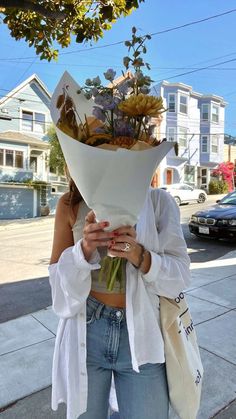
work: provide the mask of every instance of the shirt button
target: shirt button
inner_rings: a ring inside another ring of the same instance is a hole
[[[83,342],[79,345],[84,348],[85,347],[85,343]]]
[[[81,319],[82,318],[84,318],[84,313],[82,311],[80,314]]]
[[[87,374],[84,372],[79,373],[83,376],[85,376]]]
[[[117,317],[120,318],[122,314],[121,311],[117,311],[116,314]]]

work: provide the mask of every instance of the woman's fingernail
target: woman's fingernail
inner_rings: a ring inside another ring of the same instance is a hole
[[[105,227],[109,226],[109,222],[105,221],[101,223],[103,227]]]
[[[114,236],[119,236],[119,233],[115,231],[114,233],[113,231]]]

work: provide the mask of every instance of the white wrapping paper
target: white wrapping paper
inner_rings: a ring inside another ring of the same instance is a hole
[[[172,142],[163,142],[158,146],[150,149],[139,151],[128,150],[121,148],[115,150],[107,150],[86,145],[68,136],[56,127],[56,132],[71,176],[89,208],[93,209],[98,221],[109,221],[110,225],[109,229],[113,230],[123,225],[135,225],[145,200],[146,195],[154,172],[161,161],[175,144]],[[59,116],[59,114],[56,104],[57,98],[62,92],[63,86],[67,85],[67,89],[70,95],[73,99],[80,117],[84,120],[83,115],[91,116],[92,112],[93,100],[88,101],[82,94],[76,94],[79,87],[68,73],[64,73],[52,97],[51,108],[52,120],[56,126]]]

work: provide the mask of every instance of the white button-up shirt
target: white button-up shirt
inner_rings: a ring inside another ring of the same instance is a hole
[[[150,188],[136,227],[138,241],[144,245],[151,253],[151,265],[148,273],[143,274],[128,262],[126,268],[126,316],[133,370],[139,372],[139,365],[149,363],[160,363],[165,362],[164,345],[160,327],[159,310],[159,295],[174,298],[190,284],[189,258],[180,223],[179,209],[174,200],[167,191]],[[87,410],[87,399],[88,385],[86,363],[86,300],[91,290],[91,271],[100,268],[99,262],[100,258],[98,252],[94,253],[93,258],[88,262],[84,259],[80,239],[75,245],[64,250],[58,262],[49,266],[49,276],[52,292],[53,309],[60,319],[58,327],[53,360],[52,385],[52,409],[57,410],[59,403],[63,402],[67,403],[67,419],[75,419]]]

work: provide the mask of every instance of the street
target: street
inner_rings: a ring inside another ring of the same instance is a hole
[[[49,262],[53,237],[54,217],[49,217],[17,221],[0,225],[1,243],[2,243],[0,256],[1,274],[0,279],[1,299],[0,322],[19,317],[21,315],[46,307],[51,304],[49,285],[47,279],[48,275],[48,271],[47,267]],[[207,202],[203,204],[193,203],[180,206],[181,220],[183,230],[192,264],[197,268],[202,263],[217,259],[227,254],[235,249],[235,243],[196,238],[189,233],[188,226],[189,217],[196,211],[211,205],[215,203],[216,198],[209,196]]]

